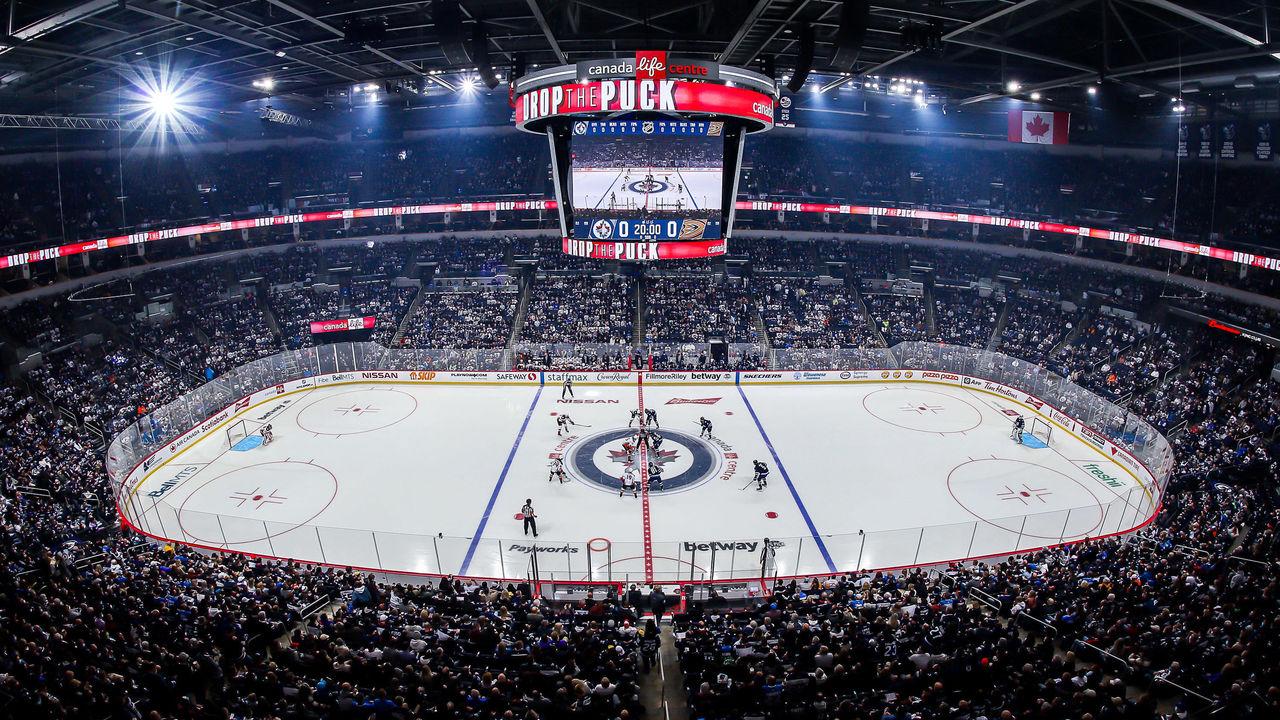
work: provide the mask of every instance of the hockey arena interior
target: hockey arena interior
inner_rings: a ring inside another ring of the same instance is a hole
[[[1256,720],[1280,718],[1280,476],[1280,178],[1270,144],[1280,117],[1280,7],[1269,0],[592,0],[4,0],[0,32],[0,554],[0,716],[15,718],[678,720]]]

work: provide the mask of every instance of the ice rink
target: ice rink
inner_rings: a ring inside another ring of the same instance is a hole
[[[734,373],[693,373],[722,380],[711,384],[663,384],[663,374],[585,373],[569,398],[549,372],[546,384],[348,382],[293,391],[248,407],[161,463],[140,468],[139,481],[122,505],[131,523],[155,536],[221,549],[389,571],[517,578],[536,572],[542,580],[677,581],[816,574],[933,563],[1012,552],[1125,531],[1144,524],[1155,511],[1151,478],[1055,423],[1045,449],[1016,444],[1010,436],[1012,414],[1039,417],[1028,405],[979,389],[921,382],[868,381],[822,384],[722,382]],[[631,411],[642,407],[657,411],[661,445],[626,452]],[[251,448],[226,434],[241,417],[249,433],[269,421],[275,441]],[[662,471],[637,497],[619,494],[619,478],[630,464],[643,480],[651,465]],[[538,537],[526,536],[519,513],[527,498],[536,509]],[[760,491],[753,479],[753,460],[769,465],[768,486]],[[554,458],[564,462],[565,483],[549,477]],[[567,413],[575,424],[558,436],[556,419]],[[714,424],[709,438],[699,431],[702,416]]]
[[[621,169],[587,169],[575,168],[572,177],[572,193],[575,210],[581,213],[586,209],[601,210],[689,211],[721,209],[722,173],[720,169],[635,168]]]

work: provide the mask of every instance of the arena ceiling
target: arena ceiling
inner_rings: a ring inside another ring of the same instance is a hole
[[[842,3],[828,0],[460,0],[465,37],[480,22],[498,75],[505,77],[519,56],[532,67],[655,49],[753,68],[773,57],[780,77],[795,67],[802,27],[812,25],[816,39],[815,82],[828,89],[870,76],[907,77],[922,81],[955,104],[970,104],[1001,97],[1017,82],[1017,93],[1052,92],[1105,80],[1138,96],[1165,98],[1182,90],[1193,103],[1217,93],[1276,94],[1280,52],[1271,42],[1271,0],[873,0],[861,51],[852,67],[831,67]],[[228,104],[269,95],[314,99],[344,93],[356,84],[402,82],[418,92],[455,92],[475,74],[470,65],[447,62],[434,19],[435,7],[448,0],[402,2],[387,0],[0,0],[7,16],[0,39],[0,104],[30,112],[107,112],[130,78],[179,74]],[[904,43],[903,32],[934,33],[941,49],[913,51]],[[269,93],[260,84],[270,78]]]

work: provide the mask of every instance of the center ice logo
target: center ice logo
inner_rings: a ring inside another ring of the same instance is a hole
[[[672,189],[672,183],[654,178],[646,178],[634,181],[625,186],[627,190],[640,194],[657,194],[667,192]]]
[[[649,491],[652,495],[683,491],[704,483],[718,474],[722,463],[722,452],[704,440],[678,431],[659,429],[663,442],[658,450],[646,449],[646,457],[649,463],[661,468],[662,490],[651,484]],[[600,488],[616,493],[620,486],[620,478],[628,465],[635,469],[639,478],[639,449],[634,450],[629,456],[622,446],[624,441],[634,441],[635,428],[621,428],[602,432],[583,438],[565,449],[563,456],[566,468],[572,476]]]

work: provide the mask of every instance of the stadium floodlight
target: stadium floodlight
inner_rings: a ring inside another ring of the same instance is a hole
[[[1019,91],[1021,87],[1020,83],[1016,80],[1012,80],[1007,83],[1006,88],[1007,92],[1011,93],[1015,93]]]
[[[148,105],[152,114],[162,117],[169,117],[177,110],[177,102],[172,92],[165,90],[159,90],[148,95]]]
[[[253,81],[253,87],[257,89],[270,92],[275,87],[273,78],[268,77]]]
[[[1042,97],[1040,92],[1035,91],[1030,94],[1030,99],[1033,101],[1039,101]]]
[[[1091,96],[1096,96],[1098,91],[1097,86],[1095,85],[1090,85],[1087,89],[1087,94]]]
[[[162,65],[158,67],[129,68],[123,73],[126,85],[120,105],[121,119],[135,124],[141,132],[138,142],[153,142],[164,145],[172,134],[176,139],[187,134],[194,134],[201,130],[195,121],[197,117],[208,114],[201,106],[202,94],[196,76]]]
[[[462,92],[467,93],[473,93],[477,88],[478,84],[475,78],[467,77],[462,80],[460,87]]]

